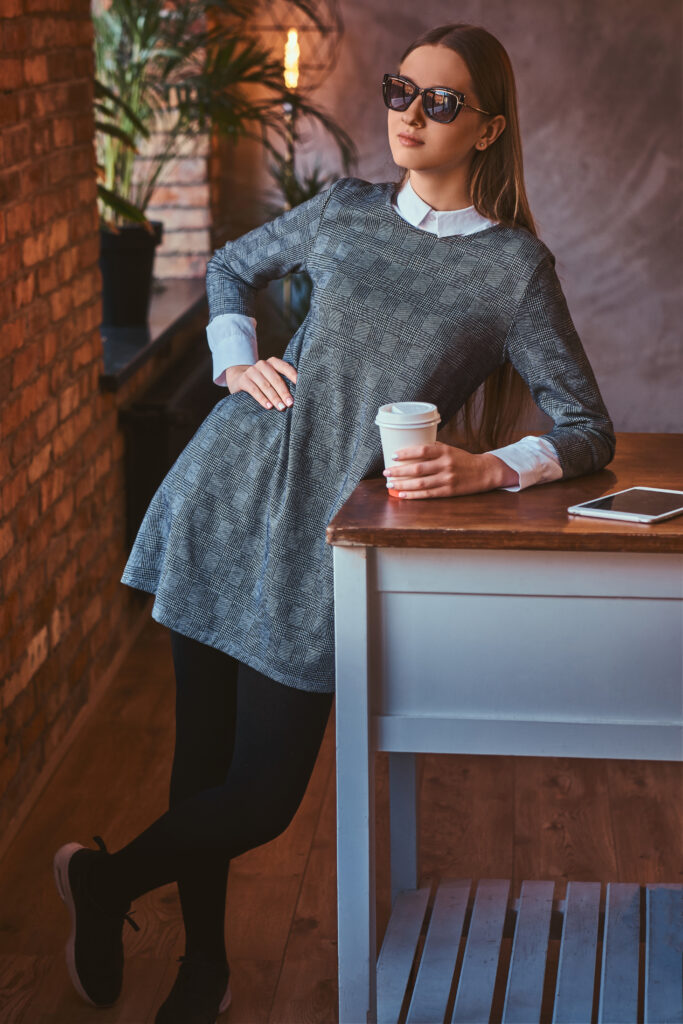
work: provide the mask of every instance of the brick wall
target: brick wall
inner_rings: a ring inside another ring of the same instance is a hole
[[[159,179],[146,212],[149,219],[164,221],[163,241],[156,251],[154,270],[154,278],[205,278],[207,261],[212,252],[210,248],[210,220],[208,170],[209,138],[207,133],[195,139],[182,139],[173,160],[167,164]],[[164,145],[165,139],[163,132],[153,134],[141,148],[140,156],[136,158],[136,176],[148,173],[150,155]]]
[[[0,31],[0,501],[0,849],[17,824],[78,715],[80,721],[146,615],[148,599],[118,582],[126,554],[124,536],[123,439],[117,423],[118,407],[129,403],[163,367],[152,361],[116,396],[98,391],[98,376],[102,369],[101,312],[92,102],[93,90],[92,26],[88,0],[3,0]]]

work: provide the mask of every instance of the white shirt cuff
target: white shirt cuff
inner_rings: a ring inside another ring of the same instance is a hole
[[[516,442],[490,452],[504,462],[519,474],[519,485],[501,488],[508,491],[519,491],[535,484],[550,482],[562,477],[562,469],[554,447],[545,438],[529,435]]]
[[[258,361],[258,354],[255,318],[243,314],[229,313],[216,316],[209,324],[206,329],[208,343],[213,356],[213,379],[216,384],[228,387],[224,372],[230,366],[246,364],[252,365]]]

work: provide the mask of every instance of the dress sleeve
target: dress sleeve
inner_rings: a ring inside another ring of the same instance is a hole
[[[321,223],[324,209],[338,181],[325,190],[268,222],[248,232],[214,252],[207,265],[206,284],[210,323],[215,317],[228,313],[238,313],[254,318],[254,291],[263,287],[271,280],[284,277],[289,273],[305,270],[306,262]]]
[[[548,254],[543,256],[527,285],[506,338],[505,355],[525,381],[538,407],[553,419],[553,430],[543,436],[557,452],[564,479],[599,470],[611,461],[616,446],[613,426],[603,401],[593,371],[571,318],[554,265],[554,256]]]

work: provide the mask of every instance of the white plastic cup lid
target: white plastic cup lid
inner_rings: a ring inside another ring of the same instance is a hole
[[[412,425],[417,426],[428,425],[441,421],[436,404],[425,402],[399,402],[397,403],[389,403],[380,407],[375,420],[375,424],[385,426],[405,426]]]

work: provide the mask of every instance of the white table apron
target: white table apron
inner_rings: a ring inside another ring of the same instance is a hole
[[[335,605],[339,1024],[373,1024],[376,1020],[376,978],[374,752],[389,751],[392,893],[417,887],[417,819],[415,752],[626,758],[656,760],[681,760],[683,732],[683,555],[662,553],[368,547],[337,545],[333,548]]]

